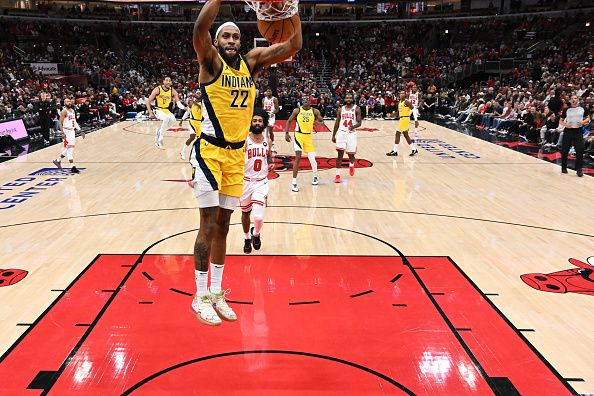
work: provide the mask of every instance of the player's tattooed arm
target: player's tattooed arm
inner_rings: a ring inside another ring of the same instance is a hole
[[[217,51],[212,42],[212,38],[209,31],[216,18],[221,4],[221,0],[209,0],[202,8],[195,22],[193,30],[193,44],[200,66],[200,74],[204,73],[205,82],[211,79],[222,66],[221,62],[217,55]]]

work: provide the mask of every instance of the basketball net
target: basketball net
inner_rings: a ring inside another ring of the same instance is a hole
[[[298,0],[287,0],[270,2],[268,1],[244,0],[247,5],[255,11],[258,19],[265,21],[276,21],[290,18],[298,13]]]

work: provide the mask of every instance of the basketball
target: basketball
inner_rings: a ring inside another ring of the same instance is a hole
[[[258,20],[257,23],[259,31],[263,37],[272,43],[279,43],[288,40],[294,33],[295,27],[299,20],[299,15],[295,15],[289,18],[276,21],[270,21]]]

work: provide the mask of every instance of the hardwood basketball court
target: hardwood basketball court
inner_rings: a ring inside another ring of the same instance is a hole
[[[400,144],[400,157],[385,157],[393,143],[394,121],[364,121],[359,137],[357,171],[351,178],[345,168],[341,185],[333,184],[335,151],[328,131],[315,134],[321,185],[312,187],[307,158],[302,160],[298,194],[290,191],[291,146],[277,131],[278,177],[272,180],[260,252],[242,255],[243,240],[239,209],[234,213],[228,243],[229,259],[223,286],[228,289],[240,320],[209,329],[187,312],[194,291],[191,255],[198,222],[196,200],[185,182],[191,175],[191,166],[178,155],[186,135],[185,127],[167,132],[164,152],[153,146],[155,122],[123,122],[78,139],[75,155],[81,174],[56,171],[51,162],[59,153],[57,145],[0,164],[0,266],[4,283],[0,285],[0,371],[5,394],[79,394],[191,392],[265,394],[321,392],[328,394],[535,394],[594,393],[594,364],[591,360],[594,284],[589,256],[594,256],[594,232],[590,211],[594,188],[593,179],[561,174],[559,166],[422,121],[419,155],[411,158],[406,143]]]

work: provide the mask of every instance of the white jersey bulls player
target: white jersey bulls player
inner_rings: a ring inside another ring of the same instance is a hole
[[[270,141],[263,132],[268,124],[268,112],[261,109],[255,109],[251,123],[250,132],[246,140],[245,157],[245,166],[243,186],[243,193],[240,199],[240,204],[242,211],[242,226],[245,234],[244,249],[245,254],[251,253],[252,249],[252,244],[254,249],[259,250],[261,246],[261,242],[260,233],[263,225],[265,209],[267,203],[268,189],[268,174],[273,168],[271,153]],[[254,227],[250,228],[250,215],[253,210],[254,217]]]
[[[75,138],[76,130],[81,130],[81,129],[76,119],[76,115],[73,106],[73,101],[69,98],[64,98],[64,108],[60,114],[60,129],[62,133],[63,143],[63,150],[58,158],[52,162],[59,168],[62,168],[61,161],[66,156],[70,164],[72,173],[79,173],[79,170],[75,167],[73,154],[75,145]],[[80,132],[83,139],[85,138],[84,132]]]
[[[338,109],[333,132],[332,140],[336,145],[337,154],[335,183],[341,183],[340,170],[342,166],[342,160],[345,150],[349,158],[349,175],[354,176],[355,155],[357,148],[357,141],[356,128],[361,127],[361,109],[355,104],[353,95],[349,93],[345,97],[345,105]]]
[[[420,115],[419,111],[421,98],[420,92],[418,91],[418,87],[416,84],[411,86],[408,97],[409,102],[413,105],[412,114],[414,120],[415,132],[416,132],[419,125],[418,118],[419,120]]]
[[[276,149],[274,145],[274,130],[276,113],[278,113],[279,109],[278,99],[272,95],[272,91],[268,88],[265,92],[265,96],[262,103],[263,105],[264,111],[266,111],[269,117],[269,119],[266,130],[267,130],[268,136],[272,144],[272,151],[276,153]]]

